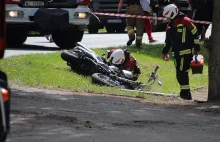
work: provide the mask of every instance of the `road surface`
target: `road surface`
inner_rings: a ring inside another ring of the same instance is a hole
[[[152,105],[148,103],[142,103],[140,99],[122,98],[114,96],[101,96],[90,94],[86,94],[78,95],[78,93],[30,88],[19,87],[13,86],[12,104],[11,134],[9,135],[8,142],[178,142],[220,142],[220,109],[219,105],[214,106],[196,105],[187,106],[181,105],[174,105],[168,108],[162,105]]]

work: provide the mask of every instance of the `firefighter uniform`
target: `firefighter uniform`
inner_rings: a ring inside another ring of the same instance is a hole
[[[127,30],[129,38],[130,39],[135,36],[134,26],[135,28],[136,26],[136,46],[139,47],[140,47],[142,43],[142,39],[144,31],[144,20],[141,18],[126,18],[127,24]],[[140,0],[127,0],[127,3],[126,14],[131,15],[142,15],[143,13],[142,8],[140,4]]]
[[[193,51],[196,55],[200,49],[200,43],[198,38],[197,29],[195,25],[193,24],[191,19],[187,17],[182,13],[179,13],[175,18],[171,20],[167,27],[166,35],[165,46],[162,51],[163,55],[168,54],[170,48],[172,47],[172,55],[174,58],[174,62],[176,69],[176,77],[178,82],[180,86],[180,97],[181,97],[188,100],[192,99],[191,96],[189,82],[189,78],[188,73],[190,68],[190,64],[192,60],[193,53]]]

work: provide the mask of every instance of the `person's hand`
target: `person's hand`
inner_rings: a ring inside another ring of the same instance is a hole
[[[194,49],[193,54],[194,55],[198,55],[199,53],[199,51],[195,51]]]
[[[169,61],[170,57],[169,58],[169,54],[163,54],[163,58],[165,61]]]

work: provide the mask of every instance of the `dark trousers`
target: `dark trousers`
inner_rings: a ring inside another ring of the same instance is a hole
[[[212,12],[202,11],[203,10],[199,10],[195,12],[195,15],[193,20],[200,21],[207,21],[212,22],[212,14],[213,16]],[[195,24],[196,26],[198,31],[198,35],[202,35],[201,34],[204,26],[206,32],[207,28],[208,30],[209,24],[203,24],[197,23]]]
[[[192,60],[192,54],[186,54],[188,55],[179,56],[175,57],[174,63],[176,68],[176,77],[178,82],[180,86],[180,90],[183,91],[190,91],[189,80],[189,78],[188,73],[190,68],[190,64]]]

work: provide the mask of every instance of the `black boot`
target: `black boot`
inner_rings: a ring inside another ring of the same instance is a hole
[[[129,37],[129,39],[127,43],[127,46],[130,46],[135,39],[135,35],[131,35],[133,36]]]
[[[192,98],[190,90],[181,90],[180,95],[181,98],[185,100],[192,100]]]

